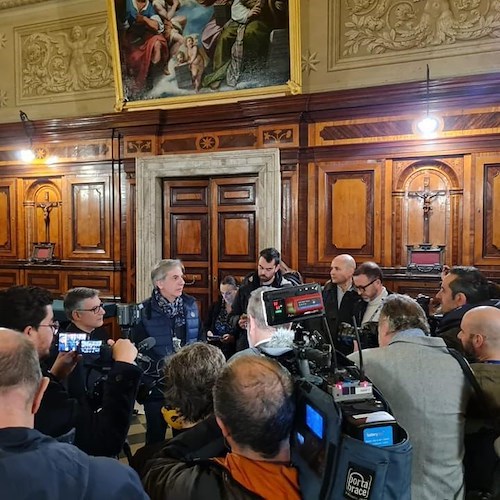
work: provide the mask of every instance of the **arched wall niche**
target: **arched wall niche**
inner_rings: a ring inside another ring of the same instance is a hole
[[[460,254],[459,236],[463,211],[463,186],[464,164],[462,157],[450,158],[407,160],[395,162],[394,186],[392,195],[393,199],[393,224],[397,229],[395,234],[399,235],[394,244],[393,251],[395,258],[396,266],[407,267],[407,245],[414,245],[429,244],[434,248],[444,246],[444,261],[459,260]]]

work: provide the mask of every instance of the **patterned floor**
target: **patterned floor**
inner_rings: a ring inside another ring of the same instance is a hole
[[[144,414],[138,413],[133,416],[130,427],[128,435],[128,442],[130,446],[132,455],[141,447],[144,446],[145,441],[146,423]],[[128,463],[127,459],[123,453],[120,456],[120,461],[124,463]]]

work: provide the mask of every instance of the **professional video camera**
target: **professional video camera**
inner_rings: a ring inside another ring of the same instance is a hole
[[[288,323],[297,323],[310,318],[322,318],[323,332],[307,332],[298,326],[295,330],[294,354],[297,374],[295,385],[297,404],[297,417],[291,439],[293,461],[298,466],[303,497],[329,500],[346,498],[356,500],[372,498],[397,499],[410,499],[411,449],[406,432],[397,423],[395,418],[391,415],[389,406],[363,373],[361,351],[359,369],[346,358],[337,356],[325,316],[321,290],[319,284],[307,284],[263,292],[264,309],[267,325],[272,326]]]
[[[116,304],[117,312],[117,322],[120,327],[121,331],[121,336],[124,338],[129,338],[133,326],[139,323],[141,318],[141,310],[145,307],[141,304],[130,303],[130,304]]]
[[[369,322],[362,326],[352,325],[343,321],[339,326],[338,330],[338,334],[342,339],[346,339],[360,341],[361,348],[364,349],[378,347],[378,322]],[[355,318],[353,318],[353,323],[356,323]]]

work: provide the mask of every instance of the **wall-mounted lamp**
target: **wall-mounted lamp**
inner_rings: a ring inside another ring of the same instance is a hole
[[[26,135],[29,140],[29,149],[24,149],[19,152],[19,156],[22,161],[27,163],[31,163],[35,158],[35,154],[33,150],[33,141],[34,127],[33,123],[29,118],[26,113],[20,110],[19,114]]]
[[[426,114],[424,118],[419,121],[416,125],[417,129],[422,135],[427,137],[432,135],[436,133],[439,127],[440,123],[438,119],[429,113],[430,97],[430,71],[428,63],[426,66],[427,70],[426,77]]]
[[[45,155],[41,155],[39,151],[35,152],[33,145],[33,138],[35,130],[34,124],[29,118],[26,113],[20,110],[20,118],[26,135],[29,140],[30,148],[21,150],[18,154],[19,159],[25,163],[44,163],[48,165],[52,165],[58,162],[58,157],[53,155],[51,156],[45,157]]]

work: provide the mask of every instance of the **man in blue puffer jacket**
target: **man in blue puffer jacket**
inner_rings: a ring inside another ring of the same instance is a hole
[[[156,341],[155,345],[148,354],[156,365],[147,370],[145,376],[152,371],[160,374],[161,365],[164,358],[176,352],[181,346],[201,340],[202,331],[198,308],[194,297],[183,293],[185,283],[184,276],[184,267],[180,260],[166,259],[160,261],[153,269],[151,273],[153,288],[152,296],[142,303],[141,316],[140,322],[134,327],[133,339],[136,343],[148,337],[153,337]],[[161,409],[163,405],[163,393],[159,384],[155,384],[151,389],[144,402],[144,406],[147,424],[146,445],[165,440],[166,424],[161,413]]]

